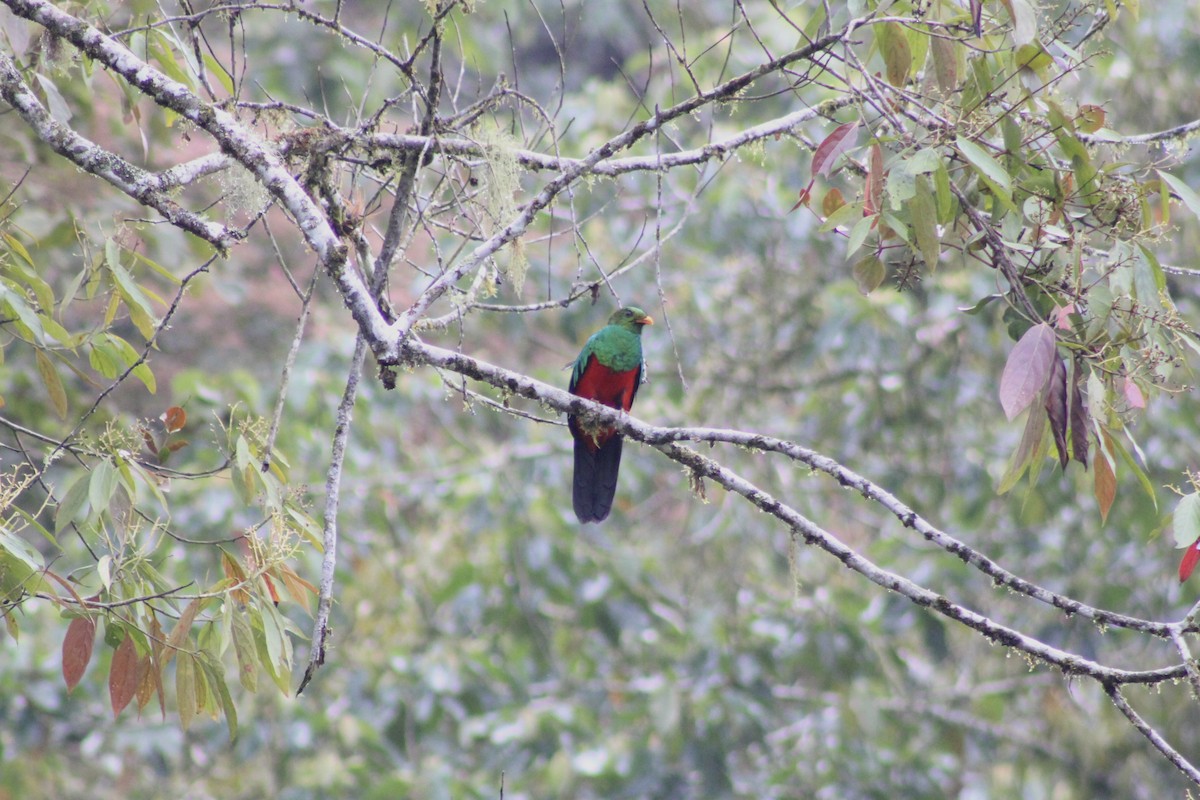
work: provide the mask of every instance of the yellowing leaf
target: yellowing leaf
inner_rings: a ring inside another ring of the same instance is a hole
[[[906,83],[912,64],[912,53],[905,30],[898,22],[888,22],[876,27],[877,42],[885,63],[887,81],[894,86],[902,86]]]
[[[938,87],[947,94],[957,89],[960,77],[959,61],[961,46],[956,42],[941,36],[934,36],[931,42],[931,50],[935,77]]]
[[[839,189],[833,187],[825,196],[822,201],[822,213],[827,217],[834,213],[846,203],[844,197]]]
[[[195,664],[192,654],[180,651],[176,663],[176,695],[178,711],[181,724],[184,730],[188,729],[194,717],[196,710],[196,693]]]
[[[65,419],[68,411],[68,402],[65,390],[54,364],[44,351],[37,349],[35,353],[36,368],[50,399],[50,404],[56,415],[61,419]]]
[[[1080,106],[1079,111],[1079,116],[1080,128],[1087,133],[1093,133],[1104,126],[1106,115],[1105,111],[1101,106],[1088,104]]]

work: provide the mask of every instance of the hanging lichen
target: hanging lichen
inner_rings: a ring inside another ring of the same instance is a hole
[[[497,126],[493,121],[485,120],[476,125],[471,133],[483,151],[483,163],[479,166],[477,177],[481,179],[478,201],[481,207],[485,229],[491,235],[500,232],[516,218],[518,210],[517,198],[520,187],[520,166],[515,152],[517,143],[508,132]],[[521,239],[517,237],[510,244],[507,259],[499,259],[502,276],[511,283],[516,294],[521,294],[528,265]]]

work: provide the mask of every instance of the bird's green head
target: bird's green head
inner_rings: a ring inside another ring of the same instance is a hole
[[[644,326],[653,324],[652,318],[641,309],[632,305],[615,311],[608,320],[609,325],[621,327],[640,335]]]

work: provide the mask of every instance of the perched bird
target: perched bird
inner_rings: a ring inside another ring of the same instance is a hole
[[[643,376],[642,331],[644,326],[653,324],[653,319],[638,307],[627,307],[612,313],[606,326],[589,338],[574,364],[569,386],[570,393],[628,412],[631,408]],[[613,428],[601,423],[587,422],[572,414],[567,420],[574,440],[573,508],[580,522],[600,522],[609,515],[615,493],[622,449],[622,435]]]

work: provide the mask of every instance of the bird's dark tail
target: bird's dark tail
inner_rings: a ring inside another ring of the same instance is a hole
[[[589,448],[582,437],[574,439],[573,507],[576,515],[581,523],[602,521],[609,515],[615,494],[622,450],[622,437],[618,434],[610,437],[596,450]]]

